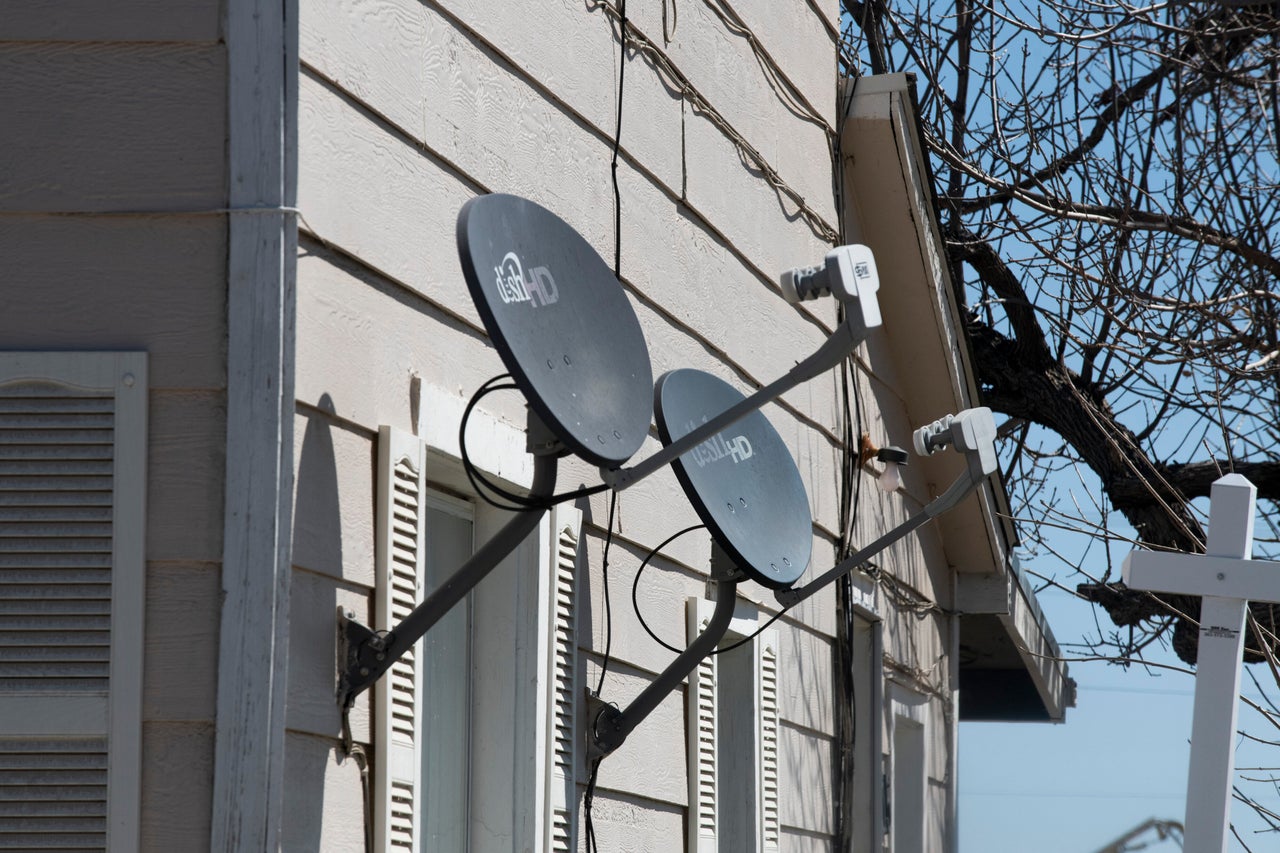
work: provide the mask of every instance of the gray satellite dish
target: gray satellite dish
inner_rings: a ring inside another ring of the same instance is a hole
[[[652,373],[647,348],[636,316],[619,283],[593,248],[569,224],[536,203],[512,195],[496,194],[470,199],[459,212],[456,233],[460,262],[469,291],[496,350],[529,403],[530,447],[534,449],[534,475],[529,497],[529,511],[520,512],[392,630],[380,633],[343,616],[340,664],[339,702],[346,708],[537,526],[544,510],[555,499],[556,457],[569,451],[602,468],[614,468],[629,459],[647,438],[651,414]]]
[[[636,315],[616,278],[596,251],[569,224],[536,203],[513,195],[495,194],[475,198],[464,204],[457,221],[457,244],[466,283],[496,350],[533,408],[569,451],[598,466],[615,467],[629,459],[640,447],[648,433],[651,416],[650,397],[653,381],[648,351]]]
[[[703,523],[738,568],[753,580],[774,590],[789,587],[801,576],[809,564],[812,544],[812,523],[806,491],[789,449],[764,415],[758,409],[680,456],[673,464],[676,475]],[[654,394],[657,425],[663,444],[670,444],[746,398],[729,384],[703,371],[679,368],[660,377]]]
[[[713,617],[698,637],[623,710],[592,697],[588,704],[588,748],[590,757],[603,756],[618,748],[641,721],[717,646],[729,628],[735,605],[737,582],[743,575],[777,591],[789,589],[809,565],[812,543],[812,526],[806,490],[788,448],[760,410],[753,410],[681,454],[672,464],[683,490],[713,537],[712,579],[719,585]],[[745,397],[725,382],[700,370],[678,369],[661,376],[655,389],[655,410],[660,437],[667,447],[743,402]]]

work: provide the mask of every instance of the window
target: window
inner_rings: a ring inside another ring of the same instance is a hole
[[[424,850],[464,853],[468,848],[471,729],[472,610],[473,596],[469,596],[443,617],[421,641],[422,681],[418,696],[423,748],[418,756],[422,803]],[[469,503],[428,491],[423,499],[424,529],[423,595],[429,594],[441,585],[473,552],[474,511]]]
[[[898,684],[890,684],[890,724],[889,785],[890,789],[889,826],[893,853],[916,853],[923,850],[926,818],[927,766],[926,742],[927,728],[927,705],[925,697]]]
[[[5,842],[22,848],[67,847],[133,851],[139,847],[142,661],[147,417],[147,378],[145,353],[0,353],[0,563],[0,675],[0,788],[7,802],[0,823]]]
[[[850,730],[847,735],[852,756],[845,783],[852,786],[850,821],[853,853],[871,853],[884,849],[887,804],[885,784],[888,772],[881,741],[884,716],[882,693],[882,623],[859,612],[855,605],[852,617],[851,655],[847,664],[849,671]]]
[[[574,591],[581,513],[563,505],[549,512],[537,532],[505,560],[378,682],[375,694],[376,850],[458,853],[476,849],[512,849],[534,837],[537,851],[564,853],[573,849],[575,658]],[[384,427],[380,434],[379,537],[376,626],[387,629],[402,620],[423,597],[449,576],[510,517],[508,513],[462,498],[456,460],[432,454],[419,438]]]
[[[769,629],[739,647],[704,659],[690,677],[688,715],[690,800],[689,849],[695,853],[771,853],[777,852],[780,838],[778,772],[778,634]],[[729,630],[719,646],[726,649],[758,630],[762,621],[754,606],[739,602]],[[715,603],[700,598],[689,601],[688,639],[699,635],[709,622]]]

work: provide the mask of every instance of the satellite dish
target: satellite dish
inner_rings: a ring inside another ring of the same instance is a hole
[[[483,322],[501,358],[535,411],[571,452],[600,467],[617,467],[631,457],[646,438],[651,417],[650,396],[653,382],[648,351],[635,312],[606,263],[581,235],[556,215],[533,202],[513,195],[495,194],[470,199],[459,213],[456,235],[464,277]]]
[[[672,466],[693,507],[718,543],[748,577],[774,590],[792,586],[809,565],[812,545],[812,523],[806,490],[788,448],[764,415],[758,409],[680,456]],[[724,381],[702,371],[681,368],[662,375],[655,390],[657,426],[664,445],[673,442],[745,398]]]

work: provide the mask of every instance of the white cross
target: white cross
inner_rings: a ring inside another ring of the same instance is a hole
[[[1213,483],[1206,555],[1133,551],[1124,560],[1123,579],[1130,588],[1202,596],[1199,641],[1187,799],[1185,849],[1193,853],[1226,853],[1227,843],[1246,609],[1249,600],[1280,602],[1280,563],[1249,559],[1252,550],[1256,496],[1256,487],[1241,475],[1228,474]]]

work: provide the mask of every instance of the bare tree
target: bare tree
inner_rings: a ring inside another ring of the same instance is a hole
[[[1234,469],[1259,487],[1259,554],[1277,556],[1276,503],[1280,496],[1280,219],[1280,5],[1168,2],[1137,6],[1111,0],[1027,0],[1009,5],[981,0],[847,0],[842,60],[847,74],[913,72],[952,266],[968,313],[968,334],[985,403],[1005,416],[1005,477],[1019,513],[1039,522],[1020,525],[1028,544],[1050,547],[1040,531],[1079,524],[1080,515],[1055,487],[1067,467],[1080,471],[1103,520],[1088,535],[1106,536],[1107,519],[1119,513],[1148,547],[1203,550],[1203,507],[1195,504],[1221,472]],[[1105,608],[1118,629],[1102,638],[1110,653],[1133,657],[1152,642],[1166,639],[1189,664],[1196,656],[1198,600],[1128,591],[1110,565],[1081,564],[1078,595]],[[1274,659],[1280,612],[1266,604],[1252,607],[1247,660]]]

